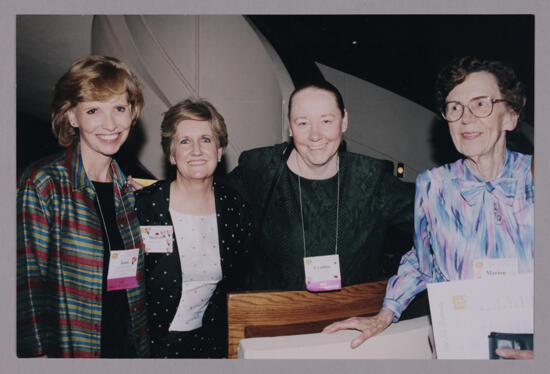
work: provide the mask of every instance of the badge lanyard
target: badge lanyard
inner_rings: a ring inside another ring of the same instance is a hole
[[[99,197],[96,192],[96,198],[98,205],[98,209],[101,216],[109,251],[109,265],[107,279],[107,291],[136,288],[138,286],[137,281],[137,261],[139,254],[139,248],[136,248],[136,245],[132,230],[122,196],[119,197],[123,208],[125,217],[127,221],[134,248],[126,250],[112,250],[112,249]]]
[[[339,209],[340,185],[340,171],[338,167],[337,176],[336,226],[335,241],[335,255],[306,257],[306,243],[303,210],[300,176],[298,174],[298,185],[302,234],[304,253],[304,264],[306,283],[306,288],[310,291],[318,292],[319,291],[329,291],[341,289],[341,280],[339,264],[338,249],[338,231]]]

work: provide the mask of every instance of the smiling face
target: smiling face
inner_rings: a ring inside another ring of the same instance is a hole
[[[177,178],[187,180],[204,180],[212,178],[214,172],[223,153],[223,148],[218,145],[218,141],[209,122],[200,120],[183,120],[177,124],[176,132],[173,137],[171,150],[170,161],[177,169],[178,173]]]
[[[488,117],[482,118],[475,117],[466,106],[473,98],[488,96],[495,100],[503,98],[499,89],[497,80],[493,74],[483,71],[469,74],[463,82],[452,89],[446,98],[446,102],[457,101],[465,105],[464,112],[461,118],[457,121],[449,123],[450,133],[454,144],[459,153],[475,161],[482,157],[488,157],[495,160],[504,155],[506,146],[506,139],[505,132],[513,130],[517,123],[518,115],[503,102],[494,104],[492,113]]]
[[[307,167],[313,169],[322,167],[336,160],[337,151],[342,139],[343,134],[347,128],[347,112],[342,116],[334,94],[328,91],[314,87],[308,87],[298,92],[293,96],[291,110],[289,118],[290,122],[290,130],[297,152]]]
[[[71,126],[79,129],[79,136],[83,160],[93,162],[91,161],[102,159],[110,159],[120,148],[126,140],[128,136],[132,121],[132,108],[128,102],[127,93],[116,95],[105,101],[86,101],[78,103],[75,107],[71,108],[67,113]]]

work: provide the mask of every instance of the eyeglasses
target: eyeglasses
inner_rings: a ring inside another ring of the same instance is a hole
[[[471,99],[468,103],[467,106],[470,111],[475,117],[482,118],[489,117],[492,113],[494,104],[502,102],[507,102],[507,100],[501,99],[493,99],[488,96],[484,97],[479,97]],[[449,101],[442,106],[441,111],[443,118],[449,122],[455,122],[462,118],[465,105],[457,101]]]

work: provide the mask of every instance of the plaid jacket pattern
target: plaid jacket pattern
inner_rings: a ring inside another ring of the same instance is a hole
[[[18,186],[17,197],[17,353],[19,357],[47,355],[51,357],[100,357],[103,266],[103,243],[100,222],[94,205],[95,191],[84,170],[79,144],[75,144],[61,154],[42,161],[27,170],[23,175]],[[134,210],[134,194],[125,186],[126,179],[114,159],[111,165],[115,200],[116,220],[125,248],[141,248],[138,264],[138,287],[127,291],[132,329],[138,357],[149,356],[149,348],[146,329],[147,323],[144,301],[145,296],[143,272],[144,265],[143,248],[139,226]]]

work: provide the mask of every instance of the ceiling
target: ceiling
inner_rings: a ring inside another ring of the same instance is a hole
[[[276,15],[253,15],[247,17],[268,39],[280,55],[295,83],[319,74],[312,62],[317,61],[383,87],[433,110],[433,90],[436,74],[446,62],[456,56],[475,55],[483,58],[500,60],[512,65],[528,89],[528,103],[525,112],[525,121],[533,125],[534,55],[534,15],[318,15],[314,16]],[[93,15],[73,16],[32,16],[17,16],[17,63],[18,109],[48,121],[51,92],[56,80],[74,60],[88,54],[91,48],[91,28]]]
[[[433,91],[436,74],[445,63],[455,56],[471,55],[504,61],[513,67],[526,86],[528,99],[523,121],[533,126],[534,58],[534,15],[462,15],[458,16],[432,15],[251,15],[246,17],[270,41],[285,65],[295,84],[321,75],[314,62],[318,62],[358,77],[394,92],[434,111]],[[55,82],[73,61],[90,54],[93,15],[17,15],[16,30],[18,141],[18,168],[55,150],[56,144],[49,129],[50,105]],[[35,136],[31,138],[24,136],[31,130]]]
[[[528,15],[321,15],[310,16],[277,15],[253,15],[248,17],[273,45],[288,69],[295,83],[315,76],[314,60],[380,86],[409,99],[434,111],[434,85],[438,71],[454,57],[473,55],[485,59],[502,61],[513,67],[521,80],[527,87],[527,106],[524,113],[524,121],[533,125],[534,59],[534,16]]]

